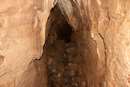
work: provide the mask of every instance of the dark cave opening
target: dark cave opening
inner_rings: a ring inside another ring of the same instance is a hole
[[[47,25],[48,33],[47,33],[48,35],[46,39],[45,50],[46,50],[47,66],[48,87],[86,87],[86,81],[84,73],[83,74],[81,67],[82,69],[83,64],[82,64],[84,60],[83,60],[82,56],[78,53],[78,45],[73,39],[72,41],[72,36],[74,31],[73,30],[67,22],[66,20],[60,11],[57,5],[52,9],[49,17]]]
[[[66,41],[66,43],[67,43],[71,41],[72,30],[69,24],[67,22],[59,29],[58,38],[56,39],[61,39]]]
[[[73,31],[71,27],[68,23],[65,18],[60,11],[60,10],[57,5],[51,10],[50,15],[48,19],[46,33],[47,31],[46,35],[46,39],[49,40],[53,38],[53,42],[54,44],[55,40],[63,40],[67,43],[71,41],[71,38]]]

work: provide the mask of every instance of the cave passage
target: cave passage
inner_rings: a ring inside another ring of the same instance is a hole
[[[51,23],[51,27],[50,27],[48,36],[46,42],[45,47],[46,45],[46,49],[47,67],[48,85],[48,87],[86,87],[86,78],[84,73],[83,75],[82,69],[81,69],[83,65],[82,62],[84,61],[82,57],[78,53],[78,46],[76,42],[71,39],[73,34],[73,30],[67,22],[62,14],[58,8],[58,6],[54,6],[56,7],[52,9],[51,12],[50,16],[48,20],[49,22],[47,23]]]

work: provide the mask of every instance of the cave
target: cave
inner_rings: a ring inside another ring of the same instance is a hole
[[[129,14],[130,6],[130,0],[66,0],[0,0],[0,64],[0,87],[130,87],[130,27],[130,12]]]
[[[73,30],[70,25],[67,22],[64,16],[61,12],[57,5],[51,10],[51,11],[50,15],[48,19],[49,22],[46,23],[51,23],[51,27],[50,27],[47,39],[46,40],[45,47],[43,51],[46,50],[47,66],[48,87],[86,87],[86,81],[85,77],[86,77],[85,73],[82,71],[84,64],[85,59],[83,59],[81,54],[78,51],[78,45],[76,41],[72,39],[73,32],[74,28]],[[50,24],[47,24],[48,27]]]

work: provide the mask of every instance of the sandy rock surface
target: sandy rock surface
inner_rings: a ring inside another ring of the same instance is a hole
[[[130,15],[129,11],[130,11],[130,0],[56,0],[56,3],[58,3],[58,7],[68,23],[72,27],[73,33],[71,39],[77,43],[78,51],[86,63],[84,64],[82,72],[86,72],[87,87],[130,87],[130,60],[129,62],[130,56]],[[43,49],[46,39],[48,35],[52,20],[48,20],[49,15],[51,10],[54,6],[54,0],[0,0],[0,87],[47,87],[46,56],[46,50]],[[57,37],[51,37],[52,39],[51,44],[55,44],[54,39],[59,36],[54,35]],[[70,53],[76,48],[71,48],[66,52]],[[75,66],[77,65],[68,64],[71,66]],[[62,76],[59,72],[58,77]],[[42,60],[37,60],[42,57]],[[82,84],[86,84],[83,81]],[[49,64],[52,62],[48,62]],[[59,19],[52,19],[57,20]],[[52,71],[55,72],[55,70]]]
[[[45,32],[47,20],[50,13],[50,11],[53,6],[54,1],[52,0],[19,0],[21,1],[15,0],[0,0],[0,87],[35,87],[37,86],[33,84],[37,82],[36,79],[37,79],[35,73],[31,73],[31,71],[29,74],[28,70],[33,66],[30,65],[34,65],[32,63],[35,59],[39,59],[42,55],[43,51],[43,46],[45,42]],[[38,70],[34,70],[34,72],[35,72]],[[27,82],[27,86],[26,84]]]

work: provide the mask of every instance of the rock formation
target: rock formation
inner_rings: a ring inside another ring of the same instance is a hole
[[[72,29],[71,41],[75,42],[77,46],[77,54],[79,54],[85,62],[83,63],[81,71],[83,73],[85,73],[86,83],[86,87],[130,87],[130,73],[129,68],[130,64],[129,60],[130,56],[130,27],[129,29],[130,23],[130,1],[128,0],[18,0],[0,0],[0,87],[47,87],[48,80],[47,76],[47,72],[46,67],[47,69],[48,55],[47,57],[48,51],[45,42],[52,44],[57,43],[55,42],[58,38],[58,36],[61,31],[56,29],[64,24],[64,18]],[[63,19],[58,13],[50,13],[56,5],[64,17]]]

